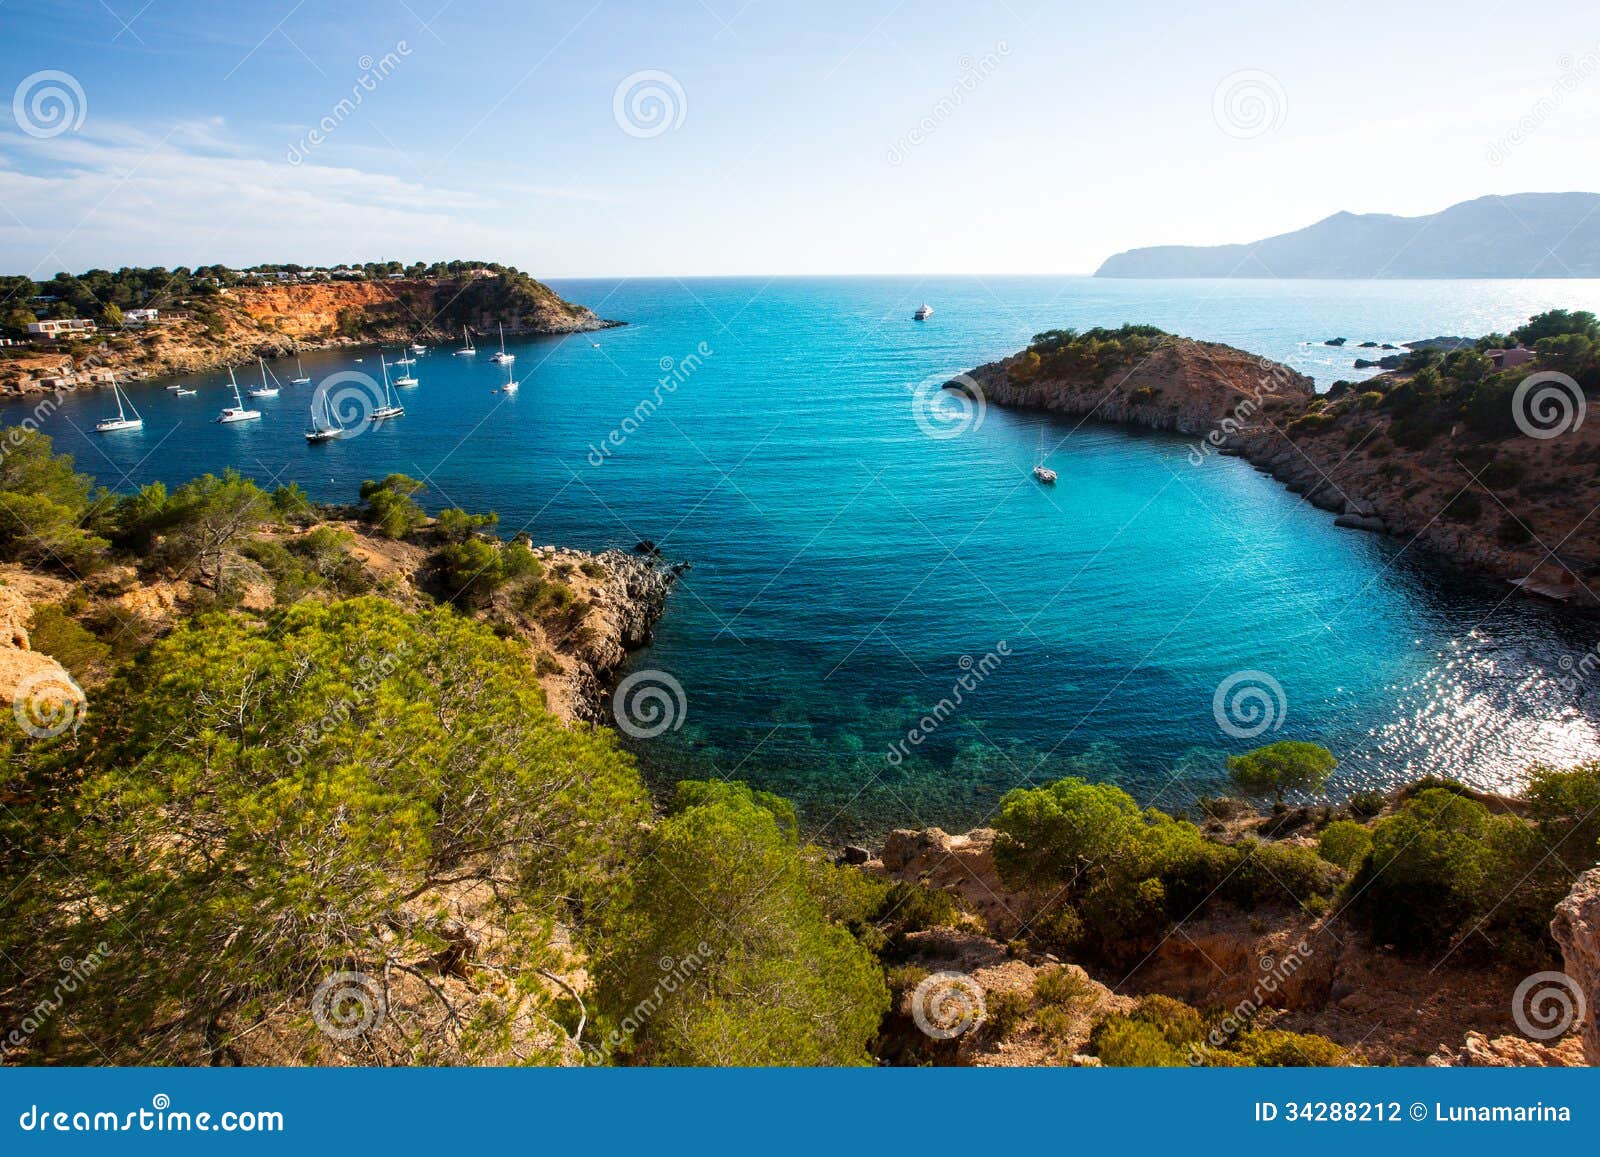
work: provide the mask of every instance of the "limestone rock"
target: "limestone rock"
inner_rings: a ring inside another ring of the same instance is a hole
[[[1563,951],[1564,972],[1577,984],[1583,995],[1586,1007],[1581,1030],[1581,1037],[1588,1065],[1600,1064],[1600,868],[1594,868],[1580,876],[1567,896],[1557,907],[1550,930]]]

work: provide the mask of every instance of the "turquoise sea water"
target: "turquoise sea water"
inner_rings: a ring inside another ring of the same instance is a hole
[[[226,374],[198,375],[199,394],[181,399],[151,383],[129,389],[147,422],[142,433],[94,436],[107,397],[71,396],[44,429],[103,483],[120,488],[235,466],[265,482],[296,480],[318,499],[351,501],[361,480],[399,470],[427,479],[429,505],[498,510],[503,532],[598,549],[652,538],[671,560],[692,560],[656,637],[633,666],[668,673],[684,690],[680,728],[630,744],[654,777],[733,776],[791,795],[826,839],[908,824],[981,823],[1006,789],[1076,771],[1121,782],[1145,801],[1177,807],[1220,786],[1222,756],[1274,738],[1311,738],[1341,756],[1334,792],[1437,772],[1510,788],[1528,762],[1600,755],[1600,694],[1569,679],[1566,668],[1600,637],[1595,621],[1443,574],[1401,544],[1345,530],[1236,459],[1189,464],[1183,440],[994,409],[956,436],[919,406],[915,387],[1014,351],[1042,328],[1142,321],[1287,360],[1325,384],[1354,374],[1355,343],[1507,328],[1542,307],[1600,307],[1599,282],[1129,282],[1071,278],[839,278],[558,281],[557,291],[629,326],[596,334],[515,343],[518,394],[492,393],[505,376],[483,350],[474,362],[437,349],[420,360],[404,418],[341,442],[305,445],[307,387],[286,387],[257,424],[214,426]],[[1224,732],[1213,707],[1217,685],[1240,672],[1266,687],[1276,727],[1251,740]],[[308,356],[307,373],[378,369],[375,350]],[[1060,484],[1044,490],[1028,476],[1042,431]],[[964,674],[971,685],[954,712],[935,711]],[[925,324],[909,320],[922,300],[937,310]],[[1344,351],[1314,344],[1337,334],[1351,339]]]

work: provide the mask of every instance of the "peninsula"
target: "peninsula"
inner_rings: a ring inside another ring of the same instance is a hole
[[[312,270],[297,266],[264,266],[240,272],[221,267],[96,270],[37,283],[25,278],[0,278],[0,319],[7,344],[0,348],[0,394],[104,386],[112,373],[123,379],[155,378],[335,347],[377,343],[458,342],[463,331],[518,336],[583,332],[624,324],[600,318],[513,267],[488,262],[455,261],[428,266],[395,262]]]
[[[977,368],[948,388],[980,390],[988,401],[1180,433],[1191,438],[1187,457],[1198,467],[1217,454],[1240,455],[1351,529],[1385,533],[1456,565],[1558,599],[1592,603],[1600,582],[1600,530],[1588,516],[1600,502],[1600,424],[1584,421],[1589,395],[1600,388],[1600,324],[1592,313],[1555,310],[1533,318],[1510,334],[1488,334],[1449,354],[1432,347],[1412,350],[1399,367],[1360,383],[1338,382],[1324,395],[1315,394],[1310,380],[1285,365],[1226,346],[1177,337],[1150,326],[1041,333],[1019,354]]]

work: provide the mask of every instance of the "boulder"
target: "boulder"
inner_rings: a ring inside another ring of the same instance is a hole
[[[1594,868],[1580,876],[1567,896],[1557,907],[1550,930],[1563,952],[1563,971],[1578,987],[1584,999],[1581,1039],[1588,1065],[1600,1064],[1600,994],[1600,868]]]
[[[27,599],[12,589],[0,587],[0,712],[8,705],[15,722],[6,725],[24,728],[33,736],[53,735],[82,723],[85,704],[84,694],[68,672],[52,657],[32,651],[26,627],[33,609]]]

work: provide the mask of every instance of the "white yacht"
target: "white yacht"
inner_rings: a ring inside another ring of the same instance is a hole
[[[219,423],[233,423],[260,419],[261,415],[260,411],[245,408],[234,373],[230,366],[230,379],[237,404],[233,406],[225,406],[215,421]]]
[[[311,428],[305,431],[304,435],[308,443],[319,443],[343,437],[344,431],[333,413],[329,396],[324,392],[322,398],[322,414],[318,413],[317,398],[313,398],[310,408],[311,420]]]
[[[1039,449],[1035,464],[1031,470],[1036,480],[1045,485],[1054,485],[1058,477],[1056,471],[1044,465],[1044,448],[1043,443],[1044,433],[1041,427]]]
[[[311,379],[304,374],[303,367],[301,363],[301,359],[297,356],[297,376],[291,380],[291,384],[296,385],[303,385],[310,384]]]
[[[411,351],[416,354],[422,354],[426,352],[428,348],[425,344],[419,343],[413,343],[410,347]]]
[[[463,326],[463,332],[465,343],[464,347],[455,351],[457,355],[475,355],[477,351],[473,344],[471,336],[466,326]]]
[[[393,395],[387,374],[386,363],[380,354],[380,363],[383,368],[383,377],[384,393],[383,404],[375,408],[372,412],[371,417],[374,421],[403,416],[405,412],[404,408]]]
[[[507,382],[495,392],[507,394],[511,394],[516,392],[520,384],[515,378],[512,370],[509,364],[507,366],[508,375]]]
[[[929,304],[923,303],[913,314],[914,320],[925,320],[933,315],[934,310]]]
[[[515,361],[515,355],[507,353],[505,346],[503,328],[503,323],[499,325],[500,344],[500,351],[493,356],[492,360],[498,364],[504,364],[508,365]]]
[[[121,390],[113,375],[111,381],[118,408],[118,415],[114,418],[108,417],[97,421],[95,428],[99,433],[142,429],[143,423],[142,418]],[[128,416],[127,411],[132,411],[132,417]]]
[[[191,396],[196,394],[198,390],[179,386],[175,392],[175,396],[181,397],[186,396]]]
[[[267,398],[279,396],[280,389],[275,378],[269,384],[268,377],[268,371],[262,358],[258,357],[258,363],[261,374],[261,384],[248,390],[248,395],[253,398]]]

